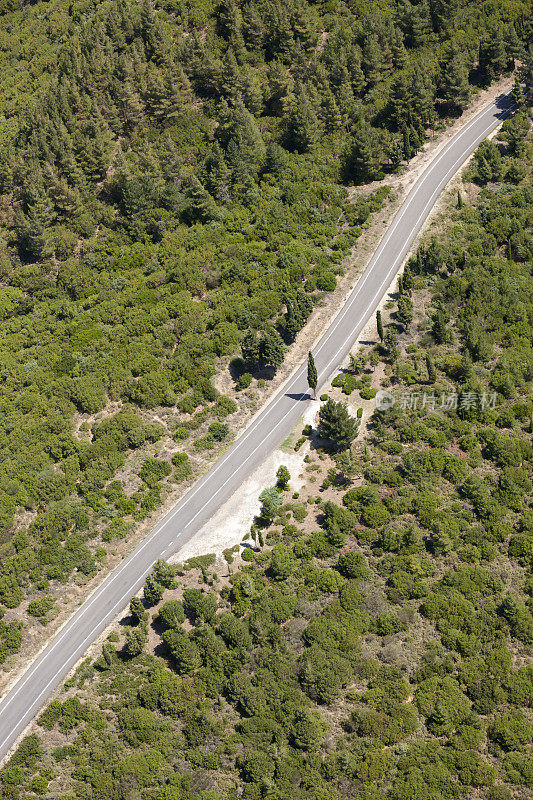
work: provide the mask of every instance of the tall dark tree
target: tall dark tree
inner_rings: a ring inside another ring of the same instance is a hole
[[[429,352],[426,355],[426,366],[428,377],[428,382],[432,384],[436,381],[436,371],[433,360]]]
[[[488,32],[487,36],[481,43],[479,49],[479,67],[482,77],[489,82],[500,76],[504,72],[507,67],[508,58],[506,51],[503,28],[500,22],[495,21],[492,27]]]
[[[439,94],[448,104],[452,108],[461,111],[465,108],[469,101],[470,97],[470,87],[468,79],[468,71],[464,59],[456,47],[450,49],[443,68],[439,88]]]
[[[384,335],[382,319],[381,311],[377,309],[376,316],[376,320],[377,332],[381,342],[383,342]]]
[[[300,87],[297,93],[295,104],[291,117],[291,133],[293,145],[298,152],[305,152],[317,142],[320,128],[316,112],[304,87]]]
[[[315,396],[317,386],[318,376],[314,358],[311,352],[308,353],[307,372],[307,379],[308,385],[313,392],[313,396]]]
[[[351,143],[345,154],[344,170],[346,179],[359,183],[375,179],[382,165],[384,154],[382,143],[379,132],[367,123],[362,121],[356,125]]]

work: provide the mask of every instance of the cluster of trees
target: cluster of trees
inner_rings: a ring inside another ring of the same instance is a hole
[[[411,263],[400,294],[416,301],[420,289],[442,316],[447,336],[435,336],[434,313],[417,322],[417,334],[397,330],[397,356],[377,347],[393,391],[418,390],[450,396],[467,380],[478,394],[497,392],[497,403],[435,407],[398,404],[375,411],[363,445],[349,450],[316,447],[306,458],[310,468],[331,465],[327,500],[310,480],[298,506],[285,493],[291,475],[281,466],[277,486],[263,492],[263,539],[226,581],[219,580],[213,558],[195,559],[178,569],[158,561],[141,598],[133,598],[126,632],[110,634],[98,659],[84,663],[60,697],[38,719],[41,730],[61,730],[67,742],[56,747],[45,745],[39,732],[26,738],[0,776],[5,797],[109,798],[135,792],[140,798],[212,800],[274,796],[281,800],[355,797],[394,800],[433,798],[448,800],[477,795],[485,800],[507,800],[531,792],[533,670],[528,660],[533,641],[531,383],[530,330],[532,288],[528,259],[514,259],[507,237],[498,243],[494,231],[503,223],[530,239],[531,221],[526,214],[529,183],[502,179],[485,187],[472,206],[465,200],[454,210],[446,234],[422,247]],[[324,403],[321,425],[346,428],[345,408],[333,400]],[[530,162],[531,144],[524,136],[518,155],[502,147],[502,177],[511,159]],[[358,375],[368,370],[372,360],[368,351],[351,364]],[[390,322],[381,319],[383,333],[399,324],[394,313]],[[146,645],[150,626],[158,643],[155,650]],[[493,379],[504,368],[512,385]],[[311,514],[314,531],[298,524]],[[162,468],[150,462],[147,477]]]
[[[162,481],[187,479],[192,467],[186,458],[165,466],[143,465],[140,488],[131,497],[113,476],[128,463],[129,452],[165,433],[128,410],[95,427],[94,415],[106,415],[110,401],[147,410],[163,406],[185,415],[175,437],[185,438],[211,414],[224,417],[231,401],[216,396],[211,380],[219,361],[243,349],[238,388],[249,385],[256,370],[274,371],[323,292],[334,290],[343,256],[357,240],[361,226],[386,198],[386,189],[351,204],[341,182],[373,179],[411,157],[432,127],[467,103],[470,83],[485,84],[523,58],[528,32],[526,3],[371,2],[353,9],[338,1],[320,8],[308,2],[195,2],[83,2],[20,5],[17,0],[0,1],[0,250],[0,410],[0,603],[16,608],[27,594],[46,592],[75,572],[82,581],[97,570],[107,542],[123,536],[160,503]],[[498,175],[498,158],[490,147],[478,163],[480,183]],[[222,434],[219,428],[201,435],[192,450],[213,449]],[[518,255],[528,250],[518,231],[509,231],[509,245]],[[520,125],[512,121],[506,129],[510,147],[519,147]],[[22,508],[36,518],[14,539]],[[509,174],[520,181],[518,151]],[[398,319],[408,320],[410,304],[404,300]]]
[[[340,181],[339,157],[351,140],[355,123],[362,116],[388,136],[389,116],[380,117],[392,75],[425,60],[425,39],[409,39],[414,8],[398,22],[392,9],[382,9],[383,21],[370,33],[344,5],[333,12],[305,4],[235,6],[188,3],[187,8],[133,3],[65,3],[49,5],[0,4],[0,203],[9,211],[0,218],[0,326],[2,378],[0,392],[0,530],[0,604],[16,609],[28,594],[35,600],[74,574],[82,582],[98,570],[108,542],[123,537],[161,502],[163,483],[189,477],[192,463],[177,453],[174,466],[143,464],[139,489],[132,494],[114,476],[129,465],[131,452],[170,434],[184,440],[212,415],[217,421],[235,409],[228,397],[218,397],[211,380],[220,361],[242,348],[240,387],[248,385],[255,370],[274,371],[323,292],[334,290],[343,255],[355,244],[362,224],[385,202],[386,188],[351,204]],[[161,406],[180,412],[178,431],[147,423],[145,412]],[[209,450],[226,437],[215,421],[190,449]],[[442,44],[449,23],[436,15],[426,35]],[[376,60],[376,41],[408,55]],[[464,17],[477,38],[485,31],[486,18]],[[515,13],[502,8],[502,30],[511,29]],[[33,522],[20,531],[20,512]],[[109,403],[124,408],[109,418]]]

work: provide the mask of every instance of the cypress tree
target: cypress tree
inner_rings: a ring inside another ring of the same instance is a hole
[[[426,366],[428,377],[428,382],[432,384],[436,381],[436,370],[431,356],[428,352],[426,355]]]
[[[437,344],[441,344],[446,341],[447,335],[446,322],[446,318],[443,310],[439,308],[434,318],[432,329],[432,334]]]
[[[399,297],[398,306],[397,317],[402,326],[407,330],[412,321],[414,316],[412,300],[407,295],[403,294]]]
[[[376,318],[377,332],[381,342],[383,342],[384,334],[382,320],[381,311],[377,310],[376,314]]]
[[[315,396],[316,392],[318,376],[313,356],[310,351],[308,354],[307,377],[308,385],[313,392],[313,396]]]
[[[293,341],[301,328],[301,322],[292,302],[289,299],[286,304],[287,310],[284,322],[284,328],[286,340]]]

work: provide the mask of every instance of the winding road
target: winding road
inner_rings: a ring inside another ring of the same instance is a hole
[[[305,363],[291,375],[283,387],[205,475],[197,481],[155,528],[108,576],[61,629],[0,702],[0,761],[4,758],[53,692],[84,653],[87,648],[126,606],[131,596],[139,590],[154,562],[160,557],[167,558],[182,547],[230,497],[290,432],[303,412],[302,403],[309,401]],[[433,160],[416,182],[392,221],[364,272],[358,280],[342,308],[313,350],[319,377],[319,386],[324,384],[348,353],[397,272],[441,191],[479,143],[511,112],[512,100],[505,94],[466,123]]]

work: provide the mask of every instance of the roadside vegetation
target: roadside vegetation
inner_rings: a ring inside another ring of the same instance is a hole
[[[453,205],[441,221],[441,233],[423,242],[401,276],[395,303],[379,317],[377,343],[363,347],[322,404],[318,430],[306,429],[308,482],[295,498],[287,468],[278,469],[277,485],[263,491],[261,512],[239,562],[226,550],[224,566],[208,555],[174,567],[158,562],[140,598],[132,599],[129,619],[108,637],[97,657],[87,659],[40,718],[0,776],[4,798],[116,799],[219,800],[274,798],[281,800],[432,800],[525,798],[532,791],[533,592],[532,425],[532,229],[531,138],[524,110],[505,123],[497,139],[480,145]],[[359,436],[352,408],[377,389],[389,392],[395,403],[378,407]],[[351,403],[347,409],[334,398],[344,394]]]
[[[160,505],[167,494],[229,441],[236,400],[218,393],[212,380],[230,361],[235,393],[264,384],[282,364],[287,348],[325,292],[334,290],[345,254],[355,245],[362,227],[387,196],[386,186],[349,203],[346,185],[376,180],[407,162],[429,136],[465,107],[474,87],[487,85],[525,59],[530,26],[524,2],[385,2],[345,3],[197,2],[44,2],[20,6],[18,0],[0,0],[0,612],[8,610],[1,632],[0,660],[8,665],[24,634],[19,621],[46,623],[61,609],[54,601],[66,583],[83,585],[105,564],[109,551]]]

